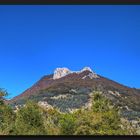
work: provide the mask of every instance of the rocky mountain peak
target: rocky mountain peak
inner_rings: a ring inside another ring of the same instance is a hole
[[[71,71],[67,68],[63,67],[64,68],[56,68],[54,72],[53,79],[55,79],[53,80],[58,79],[72,73],[76,73],[79,74],[85,71],[89,71],[90,73],[89,74],[84,76],[82,79],[86,79],[88,77],[91,79],[95,78],[99,78],[99,76],[96,76],[98,75],[94,72],[92,70],[90,67],[85,67],[80,71]]]
[[[88,71],[93,72],[91,68],[89,67],[84,67],[81,71],[81,72],[86,71]]]
[[[82,79],[90,78],[91,79],[95,78],[99,78],[99,77],[95,72],[94,73],[90,67],[85,67],[80,71],[82,72],[87,71],[91,72],[89,74],[84,76]]]
[[[58,79],[62,77],[65,76],[70,73],[72,72],[67,68],[63,67],[65,68],[56,68],[54,72],[53,79],[55,79],[53,80]]]

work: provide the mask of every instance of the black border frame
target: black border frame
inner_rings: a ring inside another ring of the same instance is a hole
[[[0,5],[45,5],[43,4],[48,5],[92,5],[90,4],[95,5],[136,5],[138,4],[139,6],[140,2],[139,0],[127,0],[129,1],[123,0],[0,0]]]
[[[11,0],[0,0],[0,6],[5,5],[140,5],[140,1],[136,0],[128,0],[130,1],[122,0],[84,0],[86,1],[82,0]],[[138,140],[140,139],[140,135],[138,136],[134,135],[136,136],[105,136],[107,135],[101,136],[48,136],[50,135],[42,136],[21,136],[23,135],[17,136],[13,136],[7,135],[9,136],[2,136],[1,134],[0,138],[5,139],[18,139],[23,140],[23,139],[27,140],[29,139],[38,140],[42,139],[47,140],[45,139],[57,140],[61,139],[68,140],[74,139],[78,140],[85,139],[94,139],[96,140],[101,139],[106,140],[104,139],[111,140],[109,139],[116,140],[126,140],[131,140],[135,139]]]

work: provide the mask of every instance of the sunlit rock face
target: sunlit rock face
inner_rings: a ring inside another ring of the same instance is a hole
[[[54,72],[53,79],[55,79],[53,80],[58,79],[67,75],[71,73],[75,73],[79,74],[85,71],[89,71],[90,73],[89,74],[84,76],[82,79],[91,78],[89,79],[98,78],[100,77],[94,72],[92,70],[90,67],[85,67],[80,71],[71,71],[67,68],[56,68]]]
[[[54,72],[53,79],[58,79],[65,76],[70,73],[72,72],[67,68],[56,68]]]
[[[81,71],[81,72],[86,71],[88,71],[93,72],[91,68],[89,67],[84,67]]]
[[[86,71],[90,71],[90,73],[89,74],[84,76],[82,79],[91,78],[89,79],[98,78],[100,77],[94,72],[92,70],[90,67],[85,67],[80,71],[82,72]]]
[[[98,78],[100,77],[95,73],[89,73],[89,74],[84,76],[83,78],[82,76],[82,79],[91,78],[89,79]]]

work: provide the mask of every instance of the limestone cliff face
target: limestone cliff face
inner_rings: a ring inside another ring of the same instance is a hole
[[[90,73],[89,74],[84,76],[82,79],[84,79],[88,77],[91,79],[95,78],[99,78],[99,77],[95,72],[94,73],[90,67],[84,67],[81,71],[81,72],[85,71],[89,71]]]
[[[56,79],[62,78],[61,77],[65,76],[70,73],[72,72],[67,68],[56,68],[56,71],[55,69],[53,77],[54,81]]]
[[[85,67],[79,72],[88,71],[89,71],[93,73],[92,69],[89,67]]]
[[[98,75],[94,72],[92,70],[90,67],[85,67],[80,71],[71,71],[67,68],[63,67],[65,68],[56,68],[54,72],[53,79],[55,79],[53,80],[58,79],[67,75],[71,73],[77,73],[77,74],[81,73],[85,71],[89,71],[91,73],[89,74],[84,76],[82,79],[84,79],[88,77],[91,79],[95,78],[99,78],[99,76],[96,76]]]

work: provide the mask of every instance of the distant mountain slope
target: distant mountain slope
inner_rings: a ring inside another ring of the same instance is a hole
[[[62,111],[67,111],[70,109],[74,109],[79,108],[88,104],[90,100],[90,93],[97,90],[102,92],[106,97],[113,101],[113,103],[122,108],[123,115],[128,116],[132,118],[136,116],[140,116],[140,90],[138,89],[130,88],[109,79],[96,74],[96,73],[91,70],[91,69],[87,67],[82,70],[78,72],[73,72],[66,68],[60,68],[55,70],[54,74],[48,75],[43,77],[31,87],[18,96],[17,96],[11,100],[8,101],[8,105],[9,104],[13,106],[20,105],[24,104],[27,100],[32,99],[43,104],[45,106],[49,106],[57,107]]]

